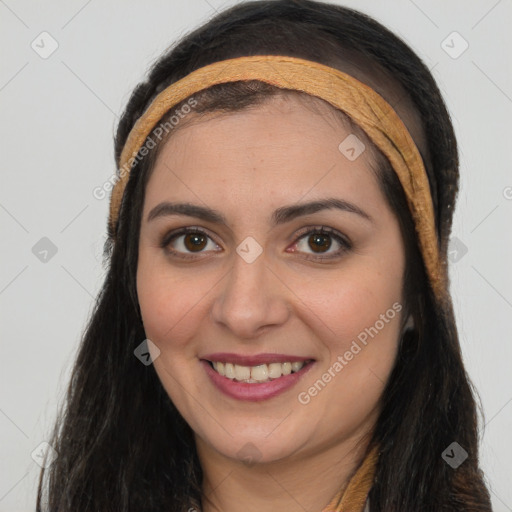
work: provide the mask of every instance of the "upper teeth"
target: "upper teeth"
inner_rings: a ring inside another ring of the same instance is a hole
[[[230,379],[234,379],[251,383],[256,382],[262,382],[281,377],[283,375],[287,375],[293,372],[297,372],[304,366],[305,362],[295,362],[275,363],[265,364],[254,366],[244,366],[230,363],[216,362],[212,363],[215,370],[220,374]]]

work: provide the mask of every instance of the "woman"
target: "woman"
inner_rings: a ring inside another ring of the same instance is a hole
[[[119,179],[112,194],[106,251],[110,262],[108,275],[83,340],[68,391],[67,404],[50,443],[59,455],[40,480],[37,510],[232,511],[236,510],[387,511],[491,511],[490,500],[479,465],[475,399],[461,357],[446,271],[447,245],[458,186],[457,151],[452,125],[437,86],[425,65],[402,41],[372,19],[349,9],[308,0],[249,1],[225,11],[186,37],[161,58],[132,95],[118,128],[116,146]]]

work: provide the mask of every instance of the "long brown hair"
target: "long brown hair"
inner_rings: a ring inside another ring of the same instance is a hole
[[[140,223],[145,190],[157,153],[156,149],[135,162],[122,202],[115,243],[111,231],[104,250],[108,273],[81,342],[64,404],[55,425],[50,443],[59,456],[40,476],[36,510],[56,512],[127,511],[184,512],[201,503],[202,474],[191,431],[167,395],[152,366],[143,366],[132,353],[145,338],[139,312],[135,281]],[[381,398],[381,410],[371,443],[380,445],[378,468],[370,494],[371,512],[392,512],[491,511],[490,499],[478,461],[478,417],[474,391],[462,361],[452,302],[440,305],[435,300],[427,278],[403,190],[387,160],[379,156],[378,182],[398,219],[406,247],[405,304],[415,321],[415,329],[407,332],[401,341],[396,362]],[[347,8],[311,0],[248,1],[224,11],[171,47],[153,66],[146,79],[133,92],[118,127],[115,143],[117,163],[130,129],[159,91],[196,69],[213,62],[242,55],[284,54],[313,60],[336,67],[348,55],[356,56],[358,64],[371,72],[372,66],[384,68],[404,90],[419,116],[426,141],[422,152],[429,178],[442,257],[446,257],[459,178],[457,146],[451,121],[438,87],[427,67],[404,42],[370,17]],[[279,92],[275,87],[252,81],[217,85],[194,96],[197,102],[194,113],[243,110]],[[441,455],[456,441],[469,455],[455,470]]]

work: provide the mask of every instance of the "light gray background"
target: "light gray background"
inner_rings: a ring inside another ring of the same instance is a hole
[[[134,86],[141,80],[147,67],[170,43],[234,1],[209,0],[135,1],[62,0],[42,3],[34,1],[0,0],[0,47],[2,51],[0,74],[1,158],[0,220],[2,231],[2,262],[0,269],[1,346],[0,401],[0,512],[34,511],[36,483],[40,468],[30,455],[47,437],[59,401],[63,398],[78,343],[105,273],[101,261],[109,200],[95,200],[91,190],[105,182],[114,171],[112,138],[117,120]],[[451,273],[453,293],[465,362],[470,375],[481,397],[486,417],[482,440],[482,464],[489,480],[496,512],[512,511],[512,394],[510,324],[512,309],[512,246],[510,230],[512,215],[512,178],[510,167],[512,96],[512,75],[510,66],[512,5],[511,0],[448,0],[339,0],[341,4],[364,10],[403,37],[432,69],[451,111],[461,150],[461,191],[455,217]],[[50,238],[58,252],[44,263],[31,250],[42,237]],[[34,40],[40,52],[51,49],[49,36],[39,36],[46,30],[59,45],[56,51],[45,60],[30,46]],[[470,45],[464,53],[453,59],[464,48],[464,39]]]

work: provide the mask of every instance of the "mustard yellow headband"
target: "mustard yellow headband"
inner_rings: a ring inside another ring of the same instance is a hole
[[[351,76],[331,67],[312,61],[294,57],[273,55],[257,55],[240,57],[216,62],[198,69],[172,84],[157,95],[148,108],[136,122],[128,136],[119,161],[119,178],[114,187],[111,195],[109,225],[115,237],[118,215],[124,190],[135,158],[153,129],[168,110],[193,94],[216,84],[245,80],[259,80],[281,88],[301,91],[322,99],[344,112],[365,131],[368,136],[387,158],[397,175],[405,192],[409,208],[414,221],[424,262],[436,298],[443,299],[446,293],[446,276],[445,265],[440,258],[433,208],[428,179],[421,156],[407,129],[393,108],[374,90]]]

